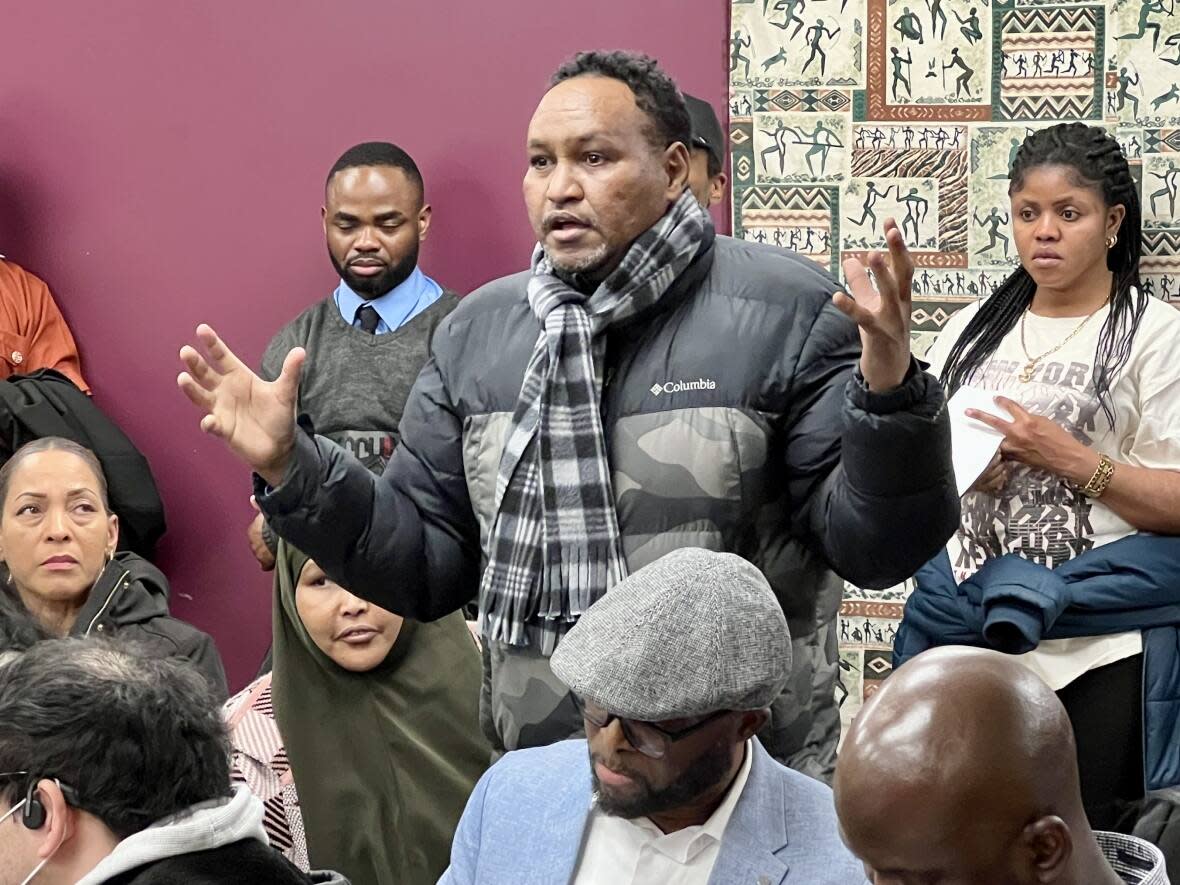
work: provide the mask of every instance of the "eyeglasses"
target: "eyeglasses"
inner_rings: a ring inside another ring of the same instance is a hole
[[[617,720],[628,743],[637,751],[651,758],[660,759],[666,754],[672,743],[679,741],[728,713],[724,710],[713,713],[698,721],[679,728],[670,725],[683,720],[666,720],[662,723],[633,720],[617,716],[576,695],[571,695],[585,722],[599,729],[607,727],[612,720]]]

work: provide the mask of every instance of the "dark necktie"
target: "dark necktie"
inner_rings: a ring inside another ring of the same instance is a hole
[[[371,305],[365,304],[358,308],[356,315],[357,320],[359,320],[361,329],[370,334],[375,334],[380,318],[378,312]]]

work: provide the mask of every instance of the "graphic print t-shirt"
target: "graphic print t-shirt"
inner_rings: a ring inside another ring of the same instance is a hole
[[[1029,383],[1018,378],[1028,361],[1017,325],[969,381],[970,385],[1006,396],[1033,413],[1053,419],[1078,440],[1118,462],[1146,468],[1180,469],[1180,311],[1153,298],[1148,305],[1131,348],[1131,355],[1112,387],[1110,401],[1115,418],[1113,427],[1094,394],[1092,376],[1100,332],[1110,310],[1104,306],[1067,344],[1038,363]],[[1008,483],[997,495],[969,491],[963,496],[961,525],[947,547],[956,580],[961,582],[980,568],[986,560],[1011,552],[1052,569],[1080,554],[1133,533],[1133,527],[1100,501],[1087,497],[1067,481],[1048,472],[1013,462]],[[1142,646],[1139,632],[1101,637],[1044,641],[1025,661],[1057,690],[1087,671],[1138,653]],[[1060,343],[1082,322],[1080,317],[1051,318],[1025,314],[1025,345],[1029,354],[1040,355]],[[939,375],[954,343],[979,307],[978,303],[957,312],[926,355],[932,373]]]

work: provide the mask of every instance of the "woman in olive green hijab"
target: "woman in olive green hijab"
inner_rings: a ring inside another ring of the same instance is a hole
[[[447,867],[452,836],[471,789],[489,763],[490,750],[480,731],[478,708],[481,668],[476,645],[459,612],[430,623],[411,622],[355,597],[331,581],[307,556],[282,543],[277,551],[273,670],[227,703],[237,779],[246,782],[267,804],[266,824],[273,843],[298,865],[339,870],[356,885],[415,885],[435,882]]]

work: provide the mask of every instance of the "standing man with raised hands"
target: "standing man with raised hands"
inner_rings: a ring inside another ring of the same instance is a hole
[[[409,618],[430,619],[457,609],[478,594],[485,669],[482,715],[490,737],[501,750],[546,744],[578,732],[581,716],[547,659],[577,618],[625,575],[675,548],[696,546],[739,554],[761,568],[783,606],[793,639],[793,673],[762,737],[772,754],[797,769],[826,779],[832,770],[840,722],[833,695],[836,664],[834,623],[844,579],[884,587],[909,575],[946,541],[958,518],[943,394],[909,353],[911,262],[895,222],[885,224],[889,253],[871,258],[878,294],[858,261],[845,263],[851,297],[820,267],[796,255],[718,236],[688,189],[690,121],[677,87],[650,58],[620,52],[580,54],[559,69],[528,126],[524,197],[537,239],[531,270],[491,282],[467,298],[439,325],[431,356],[407,401],[398,449],[379,479],[336,445],[297,429],[294,412],[304,351],[291,350],[276,381],[262,382],[207,325],[196,332],[207,356],[186,345],[179,385],[204,414],[200,427],[223,440],[257,473],[258,502],[274,528],[355,593]]]

